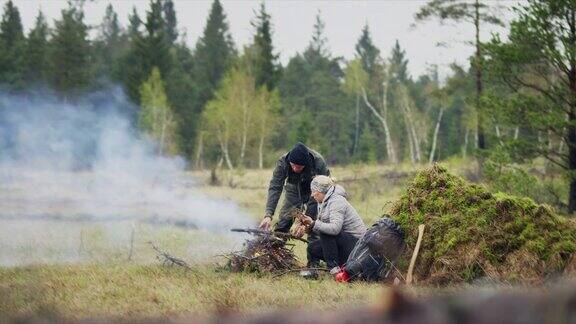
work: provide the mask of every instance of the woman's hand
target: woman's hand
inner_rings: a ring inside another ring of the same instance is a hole
[[[306,226],[302,225],[297,225],[299,226],[296,226],[292,233],[292,235],[298,238],[301,238],[306,232]]]
[[[307,225],[305,226],[309,226],[315,221],[309,216],[304,216],[301,220],[302,224]]]

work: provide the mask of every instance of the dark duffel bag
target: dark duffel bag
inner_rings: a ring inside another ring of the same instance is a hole
[[[387,278],[397,258],[401,255],[405,245],[404,240],[404,233],[397,223],[387,217],[383,217],[376,223],[369,228],[361,239],[356,244],[348,258],[345,267],[345,271],[349,274],[351,279],[359,279],[369,281],[376,281],[383,280]]]

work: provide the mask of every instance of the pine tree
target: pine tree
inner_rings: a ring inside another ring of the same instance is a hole
[[[197,106],[198,112],[202,111],[207,101],[211,99],[219,83],[225,72],[229,67],[236,54],[233,41],[229,32],[229,28],[223,8],[219,0],[214,0],[210,12],[203,34],[196,45],[195,53],[194,76],[198,91],[198,97]]]
[[[254,73],[257,86],[267,85],[266,86],[268,90],[275,88],[279,78],[278,59],[278,55],[274,53],[272,42],[272,34],[270,16],[266,11],[264,2],[261,2],[260,11],[257,15],[256,20],[252,24],[256,30],[254,37],[254,44],[253,46],[255,50],[254,65]]]
[[[0,84],[6,85],[12,89],[19,89],[23,87],[25,63],[24,61],[25,41],[20,15],[18,8],[14,6],[12,0],[9,0],[5,5],[3,15],[0,24]]]
[[[51,77],[54,88],[59,91],[65,96],[73,95],[73,91],[86,89],[91,85],[93,72],[92,64],[92,60],[90,55],[91,47],[87,38],[88,28],[83,21],[84,17],[84,13],[81,7],[75,7],[71,4],[68,8],[61,11],[62,16],[61,19],[55,22],[54,34],[50,43],[50,50],[49,61],[51,65],[50,72]]]
[[[26,62],[26,82],[29,84],[39,82],[43,83],[48,81],[49,66],[48,57],[48,39],[49,29],[44,14],[39,10],[34,28],[30,32],[27,39],[25,60]]]
[[[174,8],[174,4],[172,0],[164,0],[163,7],[164,20],[165,20],[167,36],[170,42],[170,43],[174,43],[178,38],[177,21],[176,13]]]

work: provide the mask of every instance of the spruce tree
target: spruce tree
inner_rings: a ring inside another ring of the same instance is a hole
[[[203,34],[196,46],[195,53],[194,76],[198,91],[198,97],[197,106],[198,112],[202,111],[206,102],[212,98],[218,84],[234,58],[236,54],[233,41],[229,32],[229,28],[223,8],[219,0],[214,0],[210,12]]]
[[[0,24],[0,83],[12,89],[20,89],[23,87],[24,73],[24,64],[25,40],[20,15],[18,8],[14,6],[13,2],[9,0],[4,7],[4,10]]]
[[[145,24],[145,32],[143,36],[136,41],[137,51],[142,57],[144,62],[144,71],[146,75],[150,74],[152,67],[158,67],[162,75],[167,75],[172,67],[172,61],[170,53],[170,48],[171,44],[166,29],[166,23],[163,17],[163,9],[161,0],[151,0],[150,5],[150,11],[147,12],[147,18]]]
[[[39,10],[34,28],[30,32],[27,39],[25,60],[26,70],[26,83],[47,82],[48,74],[48,39],[49,29],[44,14]]]
[[[276,87],[279,77],[278,62],[277,64],[278,55],[274,53],[272,41],[272,32],[270,16],[266,11],[264,3],[262,1],[260,8],[260,10],[256,17],[256,20],[252,24],[256,30],[254,37],[254,44],[253,46],[255,50],[254,61],[254,74],[257,86],[265,85],[270,90]]]
[[[170,52],[170,43],[166,32],[162,4],[162,0],[151,0],[149,10],[147,14],[143,33],[136,33],[133,29],[131,48],[123,59],[122,76],[129,96],[134,102],[138,103],[140,99],[139,91],[140,86],[151,73],[153,67],[157,67],[162,75],[169,75],[173,65],[173,58]],[[134,13],[130,29],[135,28],[136,17]]]
[[[55,22],[55,27],[53,36],[50,43],[50,52],[49,56],[50,68],[50,74],[54,88],[66,97],[73,95],[73,91],[86,89],[91,85],[93,72],[91,54],[91,47],[87,38],[88,28],[84,22],[84,13],[82,7],[76,7],[71,4],[68,8],[61,11],[62,18]]]
[[[306,51],[310,55],[325,57],[329,56],[329,51],[327,47],[327,39],[324,34],[325,24],[321,18],[320,13],[318,13],[315,19],[315,23],[313,27],[313,33],[312,38]]]
[[[170,43],[174,43],[178,39],[177,20],[176,13],[174,8],[174,4],[172,0],[164,0],[163,7],[163,11],[166,28],[166,32]]]
[[[361,36],[357,43],[355,47],[356,53],[361,60],[364,70],[371,75],[374,75],[378,61],[380,58],[380,50],[375,46],[371,37],[368,24],[363,27]]]
[[[130,40],[133,41],[139,36],[140,36],[140,28],[142,24],[141,18],[139,16],[135,7],[133,7],[132,12],[128,17],[129,23],[127,33]]]
[[[409,81],[410,77],[407,68],[408,60],[406,57],[406,52],[401,48],[398,40],[397,39],[393,48],[390,59],[390,70],[392,81],[397,82],[403,83]]]
[[[324,33],[324,23],[319,15],[317,15],[311,40],[303,55],[292,59],[286,69],[281,91],[285,125],[288,129],[282,131],[283,134],[290,134],[292,139],[307,137],[306,144],[323,152],[325,158],[332,163],[344,163],[348,160],[352,146],[354,123],[354,119],[351,108],[353,104],[352,98],[344,93],[341,86],[343,74],[338,60],[332,57],[327,45],[327,39]],[[309,125],[314,125],[310,131],[301,131]]]
[[[111,4],[109,4],[106,9],[105,15],[99,29],[99,34],[97,40],[94,45],[94,50],[97,63],[97,75],[114,80],[118,79],[118,73],[117,68],[118,62],[123,52],[126,48],[126,36],[124,35],[118,19],[118,15],[114,10]]]

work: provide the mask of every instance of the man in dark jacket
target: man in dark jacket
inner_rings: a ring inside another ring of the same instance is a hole
[[[265,216],[260,225],[260,228],[267,230],[271,228],[271,222],[283,190],[285,188],[285,198],[280,212],[279,220],[275,227],[275,231],[288,232],[293,223],[293,219],[289,215],[294,208],[303,209],[305,206],[305,214],[316,220],[317,212],[317,202],[311,198],[310,184],[314,176],[319,175],[330,175],[330,172],[323,157],[317,152],[307,147],[301,143],[297,143],[291,151],[280,157],[274,170],[272,178],[269,185]],[[311,260],[309,253],[308,261],[309,265],[315,265],[318,260]],[[308,237],[309,242],[313,242],[316,238],[313,235]]]

